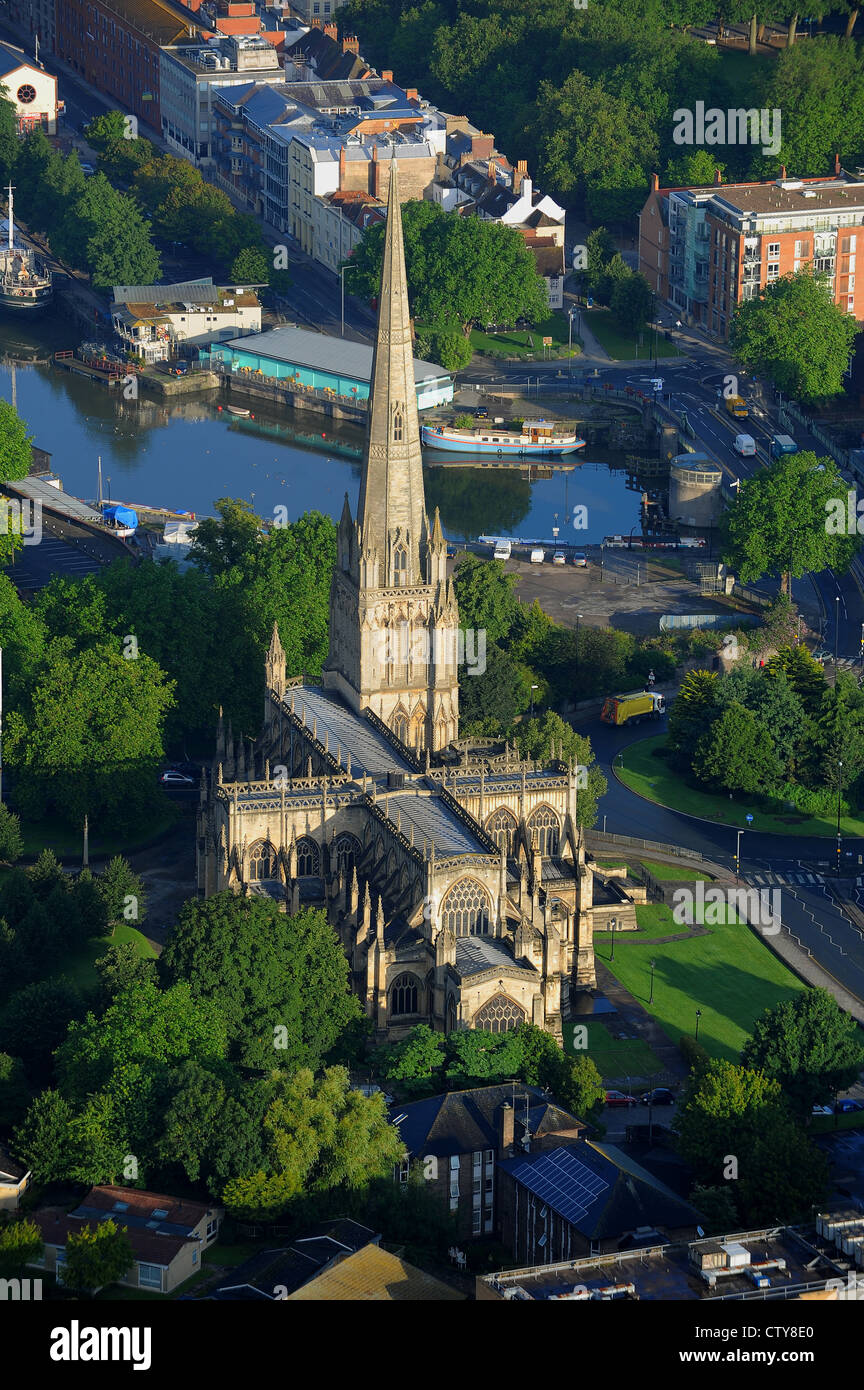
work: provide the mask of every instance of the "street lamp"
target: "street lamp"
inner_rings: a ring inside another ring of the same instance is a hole
[[[107,478],[107,489],[108,499],[109,505],[111,498],[111,479],[109,475]]]
[[[840,826],[841,806],[842,778],[842,770],[843,764],[841,759],[838,763],[837,815],[837,862],[836,869],[837,875],[839,878],[841,865],[841,830]]]
[[[839,626],[839,613],[840,595],[835,595],[835,628],[834,659],[836,669],[838,658]]]
[[[582,614],[576,614],[576,628],[575,657],[575,665],[578,670],[579,654],[579,650],[580,622],[583,616]]]
[[[650,990],[648,1003],[653,1004],[654,986],[654,976],[656,965],[656,961],[651,958],[650,965]]]
[[[618,926],[617,918],[613,917],[609,921],[609,926],[611,933],[611,947],[610,962],[614,960],[615,938],[615,932]]]
[[[538,689],[540,685],[531,683],[531,703],[530,716],[533,720],[534,714],[534,691]]]
[[[340,267],[339,274],[340,278],[341,318],[340,336],[344,338],[345,314],[345,284],[344,277],[346,272],[358,269],[356,265],[347,264]]]
[[[570,306],[568,313],[569,326],[568,331],[568,381],[572,381],[572,344],[573,322],[574,315],[577,311],[574,306]]]
[[[700,1021],[702,1014],[702,1009],[696,1009],[695,1014],[696,1018],[695,1039],[698,1042],[699,1026]]]
[[[736,849],[735,858],[735,869],[736,881],[739,881],[740,871],[740,848],[741,838],[743,831],[738,828],[737,833]]]

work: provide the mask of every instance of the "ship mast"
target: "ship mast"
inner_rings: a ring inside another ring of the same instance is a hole
[[[8,187],[8,249],[11,254],[14,248],[13,235],[14,237],[13,216],[13,187],[10,180]]]

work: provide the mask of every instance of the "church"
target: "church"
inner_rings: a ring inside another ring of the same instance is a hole
[[[593,931],[631,905],[620,888],[595,873],[577,826],[578,768],[552,746],[545,762],[525,761],[509,743],[459,738],[458,659],[464,640],[438,511],[430,524],[426,511],[396,161],[392,163],[365,453],[356,518],[345,496],[331,590],[329,654],[321,679],[287,679],[285,655],[275,628],[267,659],[263,731],[251,751],[220,719],[212,771],[202,781],[197,840],[198,890],[205,897],[223,890],[271,896],[290,914],[310,905],[324,910],[349,958],[352,981],[380,1040],[397,1040],[420,1022],[442,1031],[471,1028],[502,1032],[529,1021],[560,1037],[574,993],[595,987]]]

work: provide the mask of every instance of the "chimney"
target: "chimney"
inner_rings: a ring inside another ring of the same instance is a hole
[[[839,175],[841,171],[841,166],[839,153],[835,153],[834,170],[835,175]]]
[[[359,38],[355,35],[347,36],[343,39],[343,52],[353,52],[355,56],[359,56]],[[368,68],[364,76],[368,74]]]
[[[722,185],[722,172],[719,168],[715,168],[715,174],[714,179],[715,185]]]
[[[527,174],[527,160],[519,160],[514,171],[513,178],[513,191],[518,194],[521,189],[523,181]]]
[[[494,160],[490,159],[487,164],[487,172],[490,183],[494,186],[497,182],[496,171],[496,165]]]
[[[410,101],[417,101],[419,100],[417,88],[408,88],[406,91],[406,98]]]
[[[787,166],[783,165],[781,167],[781,179],[786,181],[787,177]]]
[[[341,190],[345,188],[346,178],[346,161],[347,157],[346,148],[343,144],[339,151],[339,179],[338,188]]]
[[[392,70],[382,70],[381,77],[383,81],[391,83],[393,82],[393,74]]]
[[[513,1108],[509,1103],[505,1103],[500,1110],[498,1126],[499,1138],[499,1158],[511,1156],[514,1144],[515,1122],[515,1113]]]
[[[651,178],[651,191],[656,192],[659,188],[659,177],[657,173],[652,173]]]
[[[324,34],[332,40],[336,41],[338,37],[338,26],[334,23],[324,23]]]

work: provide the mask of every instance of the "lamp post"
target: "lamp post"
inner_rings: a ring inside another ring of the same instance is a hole
[[[533,721],[534,715],[534,691],[538,689],[540,685],[532,683],[531,686],[531,699],[530,716]]]
[[[650,965],[650,990],[648,1003],[653,1004],[654,986],[654,977],[656,965],[656,961],[651,958]]]
[[[741,837],[743,832],[740,828],[737,833],[735,860],[735,871],[736,881],[739,881],[740,871],[740,849]]]
[[[575,665],[578,670],[579,656],[579,646],[580,626],[580,622],[582,618],[583,614],[576,614],[576,631],[575,654]]]
[[[839,613],[840,595],[835,595],[835,630],[834,653],[834,662],[836,669],[838,658],[839,626]]]
[[[696,1009],[695,1014],[696,1018],[695,1039],[698,1042],[699,1026],[700,1021],[702,1014],[702,1009]]]
[[[843,764],[841,759],[838,763],[837,813],[837,856],[836,873],[839,878],[841,866],[841,830],[840,826],[841,806],[842,780],[842,770]]]
[[[610,920],[609,925],[611,933],[611,947],[610,962],[614,961],[615,939],[615,932],[618,925],[617,918],[613,917]]]
[[[107,478],[107,498],[109,505],[111,500],[111,479],[109,475]]]
[[[341,317],[340,336],[344,338],[345,315],[345,282],[344,277],[347,272],[358,268],[349,264],[341,266],[339,271],[340,279]]]

